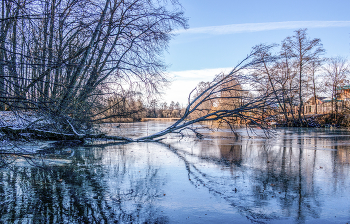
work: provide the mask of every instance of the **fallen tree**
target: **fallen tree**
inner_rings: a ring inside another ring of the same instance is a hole
[[[104,139],[117,141],[123,143],[136,142],[159,141],[166,135],[172,133],[176,133],[182,135],[188,129],[197,135],[200,139],[202,136],[193,125],[199,123],[208,121],[212,122],[216,122],[219,126],[224,125],[229,126],[234,133],[234,124],[238,119],[248,126],[256,125],[267,131],[269,118],[266,114],[266,110],[274,110],[276,90],[270,91],[268,88],[264,94],[256,95],[251,88],[253,80],[247,71],[255,65],[262,62],[253,58],[257,52],[253,51],[229,73],[217,75],[212,82],[208,83],[204,89],[195,89],[189,94],[187,107],[183,116],[173,124],[162,131],[148,136],[135,139],[121,136],[110,136],[103,133],[98,133],[91,125],[87,119],[85,125],[80,120],[76,121],[74,118],[67,116],[52,114],[42,111],[34,112],[34,119],[31,120],[26,116],[17,112],[16,118],[21,119],[21,125],[13,125],[3,122],[0,128],[0,132],[6,137],[10,139],[29,138],[34,138],[64,141],[71,140],[83,142],[87,139]]]

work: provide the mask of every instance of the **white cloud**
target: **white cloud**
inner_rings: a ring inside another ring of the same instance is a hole
[[[258,23],[234,24],[229,25],[215,26],[204,27],[192,28],[185,30],[177,30],[173,32],[176,34],[186,33],[189,34],[214,34],[218,35],[236,33],[255,32],[272,30],[287,29],[310,28],[315,28],[338,27],[350,27],[350,21],[286,21],[284,22],[280,22]]]
[[[215,75],[222,73],[226,73],[232,70],[232,68],[217,68],[213,69],[191,70],[172,72],[169,73],[173,80],[170,86],[164,91],[163,100],[168,103],[172,101],[185,105],[183,106],[187,105],[189,93],[196,87],[198,83],[202,81],[206,82],[214,80]]]
[[[221,73],[226,73],[232,70],[234,68],[213,68],[215,69],[210,69],[192,70],[180,71],[174,72],[170,72],[170,75],[176,79],[183,79],[183,78],[187,80],[190,79],[200,79],[204,81],[208,81],[212,80],[215,76]]]

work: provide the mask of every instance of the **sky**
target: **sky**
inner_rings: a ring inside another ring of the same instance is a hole
[[[215,75],[224,72],[229,72],[233,67],[247,56],[253,46],[263,43],[268,44],[276,43],[280,44],[287,36],[293,36],[295,30],[306,27],[309,39],[320,38],[326,51],[325,57],[341,56],[350,59],[350,0],[263,0],[246,0],[242,1],[234,0],[179,0],[183,7],[186,16],[189,20],[189,30],[176,30],[167,51],[164,55],[165,62],[168,66],[167,71],[173,83],[164,90],[163,99],[168,104],[172,101],[179,102],[185,106],[188,99],[188,95],[200,81],[211,81]]]

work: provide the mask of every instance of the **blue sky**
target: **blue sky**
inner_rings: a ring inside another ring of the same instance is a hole
[[[308,34],[310,38],[320,38],[326,51],[325,57],[338,56],[348,57],[350,53],[350,0],[303,0],[284,1],[266,0],[247,0],[243,1],[227,0],[179,0],[184,8],[185,16],[189,18],[190,29],[186,31],[182,30],[175,31],[176,35],[170,42],[168,52],[164,54],[165,62],[169,65],[168,70],[173,80],[173,84],[166,90],[163,99],[168,102],[173,100],[185,104],[189,92],[201,81],[210,81],[217,73],[228,71],[247,55],[253,46],[262,43],[279,43],[288,36],[292,36],[294,30],[301,28],[308,28]]]

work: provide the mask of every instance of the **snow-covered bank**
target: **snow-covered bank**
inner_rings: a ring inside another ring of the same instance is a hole
[[[31,112],[24,112],[0,111],[0,127],[10,127],[18,129],[22,129],[32,125],[36,123],[41,122],[43,121],[43,117],[39,115],[35,112],[29,111]]]

